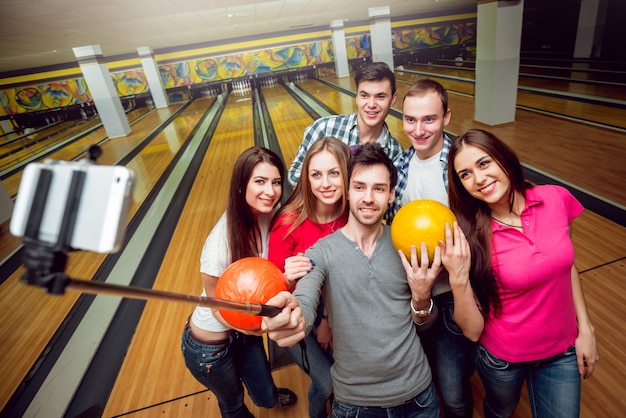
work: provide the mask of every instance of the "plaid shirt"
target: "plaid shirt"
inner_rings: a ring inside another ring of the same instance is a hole
[[[409,164],[411,159],[415,153],[415,149],[411,146],[393,161],[398,171],[398,183],[396,187],[394,201],[390,204],[385,217],[387,224],[391,224],[394,217],[400,208],[404,191],[406,190],[408,181]],[[448,155],[452,140],[448,136],[444,134],[444,144],[439,158],[442,169],[443,181],[447,192],[448,189],[448,175],[447,171],[448,163]]]
[[[337,138],[349,146],[360,144],[359,133],[357,122],[357,113],[352,114],[332,115],[320,118],[313,122],[310,126],[305,129],[303,141],[299,147],[289,170],[288,179],[291,184],[295,186],[300,176],[305,156],[312,144],[320,138],[328,136]],[[394,159],[402,153],[403,149],[401,145],[390,133],[385,122],[381,135],[376,142],[380,144],[390,158]]]

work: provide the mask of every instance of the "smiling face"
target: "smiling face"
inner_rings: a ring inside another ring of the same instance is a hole
[[[282,181],[279,170],[276,166],[269,164],[265,162],[261,162],[255,166],[246,188],[246,202],[251,208],[255,215],[270,213],[281,197],[282,193]]]
[[[361,81],[358,86],[356,101],[358,109],[358,115],[359,123],[371,128],[375,128],[382,125],[391,107],[396,101],[398,95],[392,93],[391,83],[387,78],[379,81]]]
[[[393,202],[394,196],[394,191],[390,186],[389,170],[382,163],[369,166],[354,167],[349,186],[349,203],[351,215],[361,224],[367,226],[379,225],[387,209],[389,203]]]
[[[404,100],[403,107],[403,127],[405,132],[417,154],[418,158],[425,160],[442,151],[444,141],[444,127],[448,125],[451,117],[451,113],[449,109],[444,113],[442,101],[439,95],[435,91],[431,90],[422,95],[407,96]]]
[[[495,206],[509,205],[508,199],[508,195],[511,184],[509,178],[497,162],[488,154],[483,150],[477,147],[469,145],[465,145],[456,155],[454,159],[454,169],[458,176],[463,186],[472,197],[485,202],[493,210]]]
[[[310,160],[308,172],[308,178],[311,191],[317,200],[319,205],[328,206],[335,206],[340,200],[344,192],[342,172],[339,163],[333,154],[328,151],[323,151],[314,155]]]

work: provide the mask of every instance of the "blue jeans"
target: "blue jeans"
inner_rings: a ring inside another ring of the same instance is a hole
[[[330,368],[332,364],[332,356],[321,347],[318,342],[314,332],[310,332],[303,341],[306,347],[306,354],[309,369],[308,374],[311,379],[311,383],[308,393],[308,409],[310,418],[328,418],[327,403],[333,392],[333,386],[330,372]],[[306,371],[301,345],[298,344],[291,347],[285,348],[285,350],[293,361],[302,369]]]
[[[470,379],[474,371],[474,356],[476,344],[465,337],[454,319],[454,306],[452,292],[448,292],[434,297],[439,313],[435,322],[428,330],[418,333],[433,374],[433,380],[438,391],[443,405],[444,417],[449,418],[455,417],[464,418],[471,418],[473,413],[473,397]]]
[[[269,364],[265,351],[262,337],[242,334],[235,332],[231,333],[225,343],[214,345],[208,345],[201,342],[191,335],[191,330],[186,326],[181,339],[182,353],[187,367],[196,380],[203,384],[216,396],[222,417],[245,418],[254,418],[244,403],[244,392],[242,380],[248,390],[248,394],[254,404],[261,407],[270,408],[274,407],[277,401],[277,389],[273,381]]]
[[[485,387],[484,416],[488,418],[495,417],[510,417],[514,412],[519,400],[521,391],[524,382],[526,380],[532,416],[541,418],[554,417],[570,418],[579,416],[580,406],[580,376],[578,372],[576,355],[574,346],[570,347],[565,353],[542,360],[518,363],[510,363],[494,356],[480,344],[477,349],[476,362],[476,369]]]
[[[431,383],[427,388],[415,397],[398,406],[390,407],[373,407],[352,405],[339,401],[335,398],[333,401],[333,418],[433,418],[438,418],[440,414],[437,395],[433,384]]]

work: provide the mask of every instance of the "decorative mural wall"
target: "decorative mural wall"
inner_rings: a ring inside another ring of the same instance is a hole
[[[470,22],[463,22],[421,27],[406,30],[394,31],[394,51],[397,53],[404,53],[418,51],[425,49],[461,45],[475,46],[476,38],[475,30],[476,26],[475,21]]]
[[[165,89],[179,87],[285,70],[302,68],[334,62],[334,53],[331,39],[319,41],[212,57],[208,57],[160,65],[159,70]],[[0,92],[0,116],[8,116],[16,114],[53,109],[92,101],[88,88],[82,78],[7,89]],[[432,25],[394,31],[393,47],[395,54],[467,43],[475,45],[475,20]],[[137,68],[118,72],[112,72],[112,76],[119,95],[123,97],[141,94],[149,91],[147,80],[141,68]],[[348,60],[371,57],[370,34],[365,34],[346,38]]]
[[[222,56],[212,57],[169,64],[158,66],[165,88],[177,87],[201,83],[217,81],[291,69],[303,68],[324,63],[331,63],[334,59],[332,41],[320,41],[309,43],[240,53]],[[356,57],[369,56],[369,49],[353,48],[352,52]],[[359,45],[363,43],[363,38],[367,38],[369,44],[369,35],[364,35],[350,41]]]
[[[0,116],[58,108],[83,103],[91,102],[91,98],[86,83],[82,77],[77,79],[60,81],[37,85],[13,88],[0,91]]]

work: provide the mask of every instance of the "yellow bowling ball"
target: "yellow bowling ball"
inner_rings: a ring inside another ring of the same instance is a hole
[[[435,249],[439,242],[445,240],[445,223],[449,223],[451,228],[456,218],[452,211],[446,206],[438,201],[425,199],[418,199],[410,202],[400,208],[393,220],[391,227],[391,236],[393,244],[397,250],[402,250],[406,257],[410,260],[410,246],[415,245],[419,261],[421,257],[420,247],[422,242],[426,243],[428,250],[429,263],[432,263]]]

